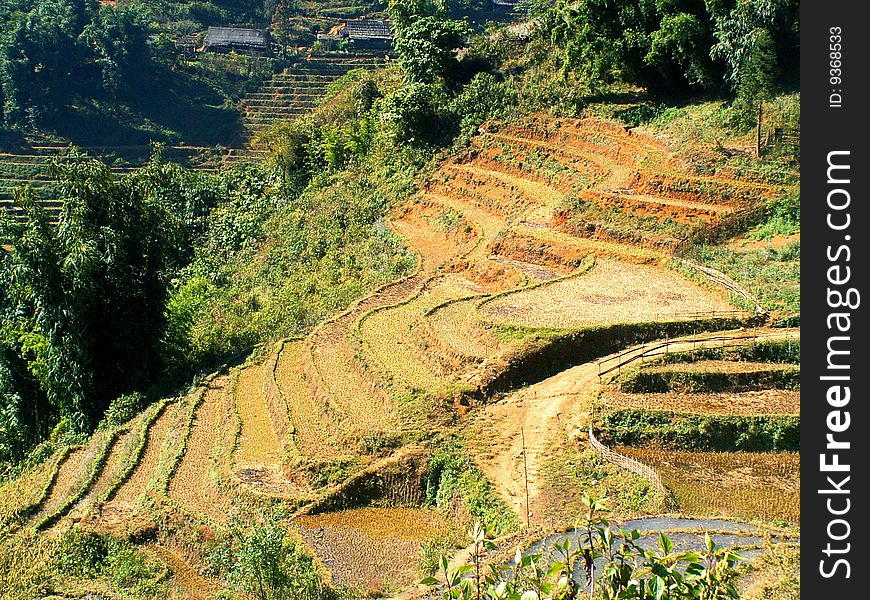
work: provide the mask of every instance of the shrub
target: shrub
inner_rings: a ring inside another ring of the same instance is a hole
[[[334,598],[335,594],[324,584],[310,556],[276,524],[270,523],[247,530],[234,529],[230,557],[231,562],[227,575],[228,583],[235,589],[251,594],[260,600],[276,600],[284,598],[293,598],[299,600],[324,600]]]

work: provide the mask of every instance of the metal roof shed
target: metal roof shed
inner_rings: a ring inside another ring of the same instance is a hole
[[[204,49],[214,51],[224,51],[237,50],[259,52],[269,52],[271,43],[270,35],[267,29],[242,28],[234,27],[209,27],[206,34]]]

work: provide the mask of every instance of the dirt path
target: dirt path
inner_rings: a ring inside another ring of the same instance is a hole
[[[480,411],[469,425],[469,449],[482,470],[506,502],[521,516],[525,516],[525,470],[528,475],[528,493],[533,522],[538,498],[543,487],[542,470],[551,448],[557,447],[566,436],[575,443],[585,431],[590,421],[593,394],[598,383],[598,362],[612,357],[616,354],[576,366],[538,383],[510,394],[501,401]],[[672,340],[667,350],[672,352],[707,346],[721,346],[724,342],[695,343],[692,335]],[[759,339],[774,340],[794,335],[794,330],[766,330],[757,332]],[[746,333],[738,330],[724,333],[736,338]],[[734,339],[724,345],[738,345],[746,342]],[[664,348],[647,356],[664,355]],[[648,345],[639,345],[632,349],[637,350]]]

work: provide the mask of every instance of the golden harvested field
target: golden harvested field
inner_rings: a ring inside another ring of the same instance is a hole
[[[73,450],[61,464],[54,482],[36,517],[38,519],[43,516],[53,513],[74,490],[72,488],[79,478],[81,469],[85,466],[87,459],[91,456],[93,449],[87,446]]]
[[[347,454],[348,448],[342,444],[331,422],[331,417],[326,411],[326,407],[316,401],[306,383],[304,370],[305,350],[303,341],[285,342],[278,361],[276,372],[276,382],[288,406],[294,428],[294,442],[301,455],[314,459],[323,460],[338,457]]]
[[[236,393],[237,410],[242,424],[238,447],[235,457],[236,464],[240,466],[281,464],[283,460],[283,449],[275,432],[270,414],[265,400],[263,384],[266,373],[265,365],[259,364],[246,367],[239,372]]]
[[[601,409],[631,409],[654,410],[721,415],[800,415],[800,391],[774,389],[731,393],[680,393],[676,392],[656,393],[624,393],[613,387],[608,387],[600,398]]]
[[[424,281],[421,275],[415,275],[399,282],[386,286],[364,300],[342,315],[321,325],[308,338],[306,346],[313,369],[310,384],[314,389],[319,401],[328,405],[330,412],[335,411],[342,422],[340,426],[345,434],[378,431],[392,427],[396,422],[395,410],[390,400],[370,374],[365,373],[357,359],[349,337],[352,329],[361,315],[374,308],[399,302],[411,294]]]
[[[175,418],[178,408],[177,402],[166,406],[160,415],[148,429],[145,446],[142,456],[131,474],[114,495],[110,505],[116,508],[134,503],[139,496],[144,492],[159,463],[165,437],[171,423]]]
[[[204,514],[218,521],[225,521],[229,516],[222,508],[223,502],[209,471],[212,456],[217,444],[222,441],[216,438],[221,425],[230,418],[230,407],[226,387],[227,377],[223,376],[214,380],[207,389],[203,400],[196,410],[183,457],[169,483],[169,497],[193,514]]]
[[[414,389],[434,391],[442,387],[451,374],[437,360],[437,354],[430,351],[429,346],[434,346],[436,342],[426,339],[426,329],[422,318],[426,310],[448,300],[480,293],[480,289],[461,277],[448,275],[432,282],[411,301],[372,313],[360,322],[360,333],[364,342],[363,349],[369,363],[373,363],[377,369],[389,374],[405,386]]]
[[[523,291],[504,295],[483,304],[480,309],[485,318],[502,323],[531,326],[567,328],[593,324],[677,320],[681,314],[733,309],[725,299],[692,283],[674,272],[666,269],[643,265],[631,265],[607,259],[598,259],[592,271],[577,277],[571,277]]]
[[[480,323],[475,306],[479,300],[474,298],[446,304],[430,314],[427,319],[431,329],[442,343],[447,345],[450,351],[471,359],[480,360],[501,354],[508,347],[500,341]]]
[[[422,542],[436,533],[447,529],[447,525],[436,511],[424,509],[405,509],[401,508],[381,509],[370,508],[298,518],[293,522],[303,538],[330,568],[337,583],[359,589],[363,594],[416,583],[422,577],[418,564]]]
[[[5,483],[0,488],[0,535],[7,526],[13,526],[21,514],[29,508],[35,506],[40,500],[43,492],[50,483],[55,473],[60,467],[57,460],[60,456],[56,455],[40,464],[32,471]]]
[[[84,502],[105,492],[107,487],[111,484],[118,474],[125,466],[121,461],[123,457],[127,456],[138,440],[137,436],[132,430],[122,433],[116,440],[113,445],[98,478],[90,488],[87,495],[82,502]]]
[[[704,452],[670,451],[648,448],[620,447],[614,449],[651,466],[658,471],[665,485],[676,497],[680,512],[700,516],[720,515],[738,518],[767,520],[784,519],[795,525],[800,523],[800,458],[797,452],[754,453],[746,452]]]

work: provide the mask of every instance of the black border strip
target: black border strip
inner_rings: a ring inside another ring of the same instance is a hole
[[[870,172],[867,149],[870,106],[864,78],[870,68],[870,34],[861,13],[866,3],[841,1],[801,2],[801,140],[802,280],[801,557],[801,595],[806,598],[867,598],[868,540],[867,518],[868,504],[870,419],[867,409],[868,347],[866,298],[857,299],[867,290],[866,284],[870,220],[867,209]],[[830,467],[823,471],[822,461],[849,467]],[[837,306],[840,296],[852,306]],[[828,173],[829,161],[842,168],[835,168]],[[836,443],[828,446],[828,433]],[[850,398],[847,403],[845,387],[849,388]]]

